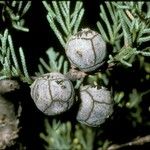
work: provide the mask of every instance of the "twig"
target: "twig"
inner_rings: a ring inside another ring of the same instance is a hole
[[[134,20],[134,17],[129,10],[127,10],[125,11],[128,16],[131,20]]]
[[[84,72],[78,70],[72,66],[70,70],[68,70],[70,71],[65,74],[71,81],[76,81],[78,79],[84,78],[87,74]]]
[[[140,137],[139,137],[134,140],[130,142],[125,143],[120,145],[114,144],[110,146],[107,150],[117,150],[121,148],[133,146],[143,145],[147,143],[150,143],[150,135],[146,135],[148,136]]]

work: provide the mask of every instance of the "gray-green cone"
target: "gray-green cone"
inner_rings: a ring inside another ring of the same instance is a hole
[[[113,110],[113,100],[112,100],[110,91],[103,87],[99,88],[98,87],[94,87],[87,85],[88,86],[81,87],[80,92],[80,96],[81,102],[79,110],[77,116],[77,120],[82,123],[87,125],[95,127],[100,125],[105,122],[106,119],[112,114]]]
[[[74,91],[72,83],[62,74],[60,73],[55,72],[51,73],[45,74],[44,75],[35,80],[31,86],[31,96],[39,110],[48,115],[56,115],[66,111],[73,105],[74,99]]]
[[[66,54],[71,64],[76,67],[85,72],[89,72],[95,70],[101,66],[103,64],[105,56],[106,56],[106,44],[99,33],[96,32],[87,28],[86,28],[76,34],[72,36],[71,36],[66,45]]]

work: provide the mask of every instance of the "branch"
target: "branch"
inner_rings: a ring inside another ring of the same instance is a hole
[[[19,77],[21,80],[30,84],[32,82],[29,76],[27,69],[25,58],[23,51],[23,50],[20,46],[19,51],[21,62],[22,68],[21,70],[20,67],[16,53],[16,49],[14,47],[13,40],[11,36],[8,32],[8,29],[6,29],[3,35],[0,34],[0,65],[2,65],[1,69],[0,70],[0,80],[5,79],[9,79],[13,77]]]
[[[42,2],[48,13],[47,14],[47,19],[51,28],[54,32],[62,46],[65,48],[65,45],[67,40],[70,36],[71,35],[76,33],[78,29],[82,19],[84,12],[83,3],[79,1],[77,3],[76,1],[75,7],[73,12],[71,12],[71,8],[70,3],[71,5],[70,1],[59,1],[61,2],[52,1],[52,3],[51,4],[45,1],[42,1]]]
[[[3,4],[2,14],[2,18],[4,22],[8,20],[8,18],[11,23],[12,27],[18,30],[24,31],[25,32],[29,32],[29,29],[26,27],[24,27],[25,21],[23,18],[23,17],[28,11],[31,5],[31,1],[26,2],[20,1],[14,1],[10,2],[4,2],[0,4]],[[17,9],[17,13],[16,11]]]
[[[0,94],[4,94],[15,90],[20,88],[20,86],[18,82],[14,80],[4,79],[6,80],[0,80]]]
[[[0,80],[0,149],[6,149],[4,148],[9,147],[15,144],[15,141],[18,136],[19,126],[18,128],[19,121],[18,117],[20,116],[21,112],[21,106],[18,107],[18,114],[15,113],[15,107],[11,100],[8,100],[1,95],[15,90],[20,88],[19,83],[17,81],[13,80]],[[11,98],[12,100],[12,97]]]

